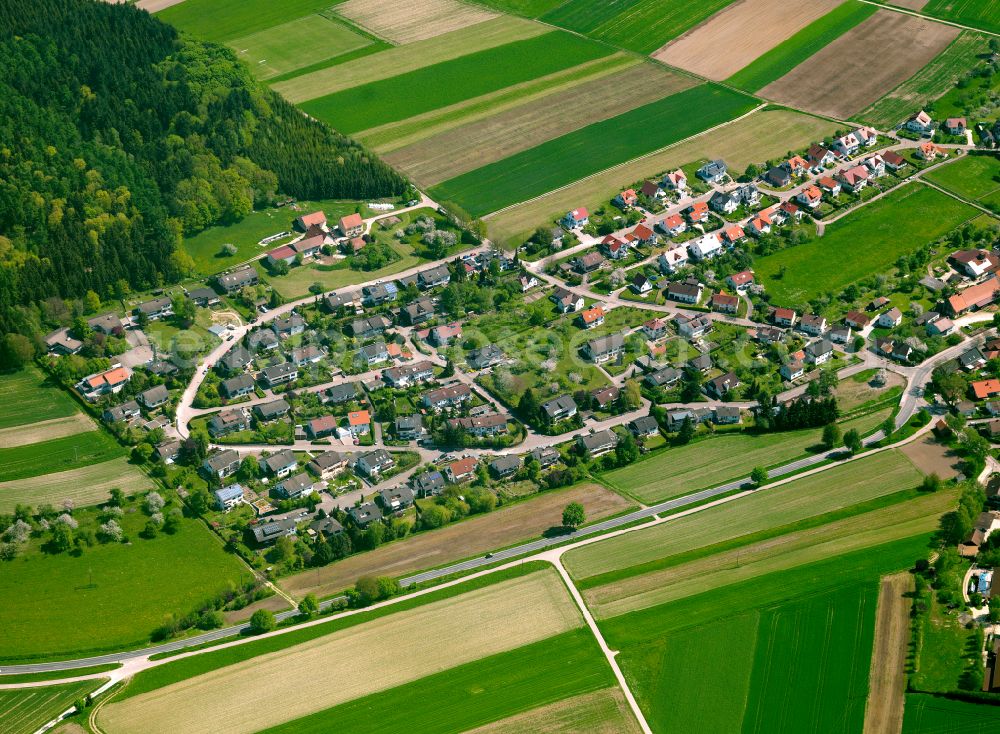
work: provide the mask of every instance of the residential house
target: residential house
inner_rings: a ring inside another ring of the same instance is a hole
[[[418,414],[397,416],[394,422],[394,430],[397,437],[402,440],[417,440],[423,436],[425,431],[423,426],[422,417]]]
[[[620,389],[614,385],[591,390],[591,397],[595,406],[600,409],[605,409],[610,405],[617,401],[620,395]]]
[[[904,157],[893,151],[886,151],[881,154],[887,168],[891,170],[896,171],[908,165],[908,161]]]
[[[819,339],[807,345],[804,349],[807,361],[816,365],[821,365],[833,358],[834,353],[832,343],[826,339]]]
[[[463,383],[459,383],[427,391],[421,395],[421,401],[424,406],[430,409],[439,410],[445,408],[456,407],[472,399],[471,387]]]
[[[784,380],[793,381],[803,376],[805,371],[804,362],[802,359],[792,357],[786,363],[782,364],[779,371]]]
[[[821,336],[827,329],[827,322],[824,316],[813,314],[804,314],[799,321],[799,329],[808,334],[815,336]]]
[[[724,227],[722,237],[726,244],[731,246],[745,239],[746,235],[742,227],[737,224],[731,224]]]
[[[392,455],[383,449],[376,449],[372,451],[365,453],[358,457],[355,463],[356,468],[363,474],[371,478],[376,478],[381,476],[395,467],[395,461]]]
[[[576,437],[577,445],[585,454],[591,457],[596,457],[614,450],[618,440],[616,433],[609,429]]]
[[[305,427],[306,432],[312,441],[337,433],[338,419],[335,415],[323,415],[309,420]]]
[[[925,328],[929,336],[946,336],[952,333],[956,327],[954,322],[950,318],[943,317],[934,320],[927,323]]]
[[[250,333],[247,338],[247,344],[251,353],[257,353],[276,350],[281,344],[275,332],[269,329],[260,329]]]
[[[838,196],[841,191],[841,184],[833,178],[829,176],[822,176],[817,179],[816,183],[822,192],[834,197]]]
[[[368,410],[349,411],[347,418],[349,432],[356,437],[368,434],[370,430],[371,416]]]
[[[686,366],[688,369],[700,372],[705,373],[711,370],[713,366],[713,362],[710,353],[704,353],[690,359],[686,362]]]
[[[667,321],[661,318],[655,318],[644,322],[641,328],[647,339],[654,340],[664,337],[668,333]]]
[[[682,315],[678,315],[675,320],[680,335],[692,339],[697,339],[712,330],[713,326],[712,320],[706,316],[695,316],[689,317]]]
[[[580,274],[585,274],[590,273],[600,268],[605,261],[603,256],[598,252],[590,252],[578,257],[573,260],[573,269]]]
[[[246,366],[252,362],[252,355],[241,345],[237,345],[231,349],[217,362],[217,366],[223,371],[230,374],[242,371]]]
[[[158,444],[155,448],[156,454],[164,464],[172,464],[181,456],[182,443],[178,440],[168,440]]]
[[[439,348],[446,347],[454,341],[462,339],[462,327],[460,323],[454,322],[455,323],[437,326],[430,330],[428,340],[432,345]]]
[[[657,262],[660,271],[664,273],[673,273],[687,264],[688,260],[688,252],[686,247],[682,246],[675,246],[660,255]]]
[[[567,395],[563,395],[550,400],[542,404],[541,408],[548,420],[554,422],[564,420],[572,417],[576,415],[578,410],[575,402],[571,396]]]
[[[659,431],[659,426],[657,420],[651,416],[642,416],[628,423],[627,426],[632,433],[637,437],[647,437],[657,435]]]
[[[518,456],[510,455],[504,455],[493,460],[489,465],[489,469],[494,476],[501,479],[514,475],[521,466],[521,461]]]
[[[832,342],[842,344],[846,344],[850,341],[852,334],[852,327],[845,325],[841,326],[833,326],[829,332],[829,337]]]
[[[380,490],[378,497],[379,504],[388,512],[399,512],[408,508],[414,504],[414,495],[410,488],[404,485],[391,488],[387,488]]]
[[[826,167],[833,165],[836,160],[835,155],[829,150],[818,144],[812,144],[808,150],[806,156],[810,169],[814,173],[819,173]]]
[[[654,388],[669,387],[675,384],[680,380],[681,374],[680,370],[670,366],[666,366],[648,374],[644,378],[645,383]]]
[[[877,326],[884,328],[894,328],[899,326],[902,321],[902,313],[899,308],[894,307],[879,315],[876,321]]]
[[[958,359],[960,366],[967,371],[975,371],[981,369],[986,366],[987,361],[981,350],[976,347],[972,347],[961,354]]]
[[[727,166],[720,158],[709,162],[705,164],[697,170],[696,175],[707,183],[719,183],[726,177],[727,171]]]
[[[482,370],[500,364],[505,358],[505,354],[500,348],[493,344],[489,344],[485,346],[471,351],[467,357],[466,361],[473,369]]]
[[[456,418],[447,420],[450,428],[463,430],[471,435],[479,437],[502,435],[508,432],[509,417],[502,414],[491,413],[490,414]]]
[[[115,423],[130,420],[138,417],[142,414],[139,404],[134,400],[130,400],[126,402],[109,408],[104,411],[102,416],[105,421],[111,423]]]
[[[843,188],[855,194],[866,186],[870,175],[868,168],[863,165],[857,165],[840,171],[837,175],[837,179],[841,184]]]
[[[284,480],[275,486],[275,490],[279,495],[287,499],[297,499],[309,496],[314,490],[314,483],[307,473],[302,472]]]
[[[663,178],[663,184],[665,188],[676,191],[681,192],[685,191],[688,186],[686,175],[680,168],[674,171],[666,173]]]
[[[558,286],[549,297],[557,306],[561,313],[575,312],[583,308],[584,304],[584,298],[579,295]]]
[[[736,314],[739,306],[739,297],[735,295],[731,295],[720,292],[713,294],[710,303],[712,310],[724,313]]]
[[[966,118],[962,117],[955,117],[951,118],[947,118],[943,125],[943,128],[946,133],[950,135],[965,135],[967,128]]]
[[[638,200],[638,195],[634,189],[628,189],[623,191],[622,191],[615,197],[614,202],[617,205],[622,208],[629,208],[635,206]]]
[[[990,272],[996,272],[1000,267],[1000,259],[990,251],[979,249],[970,249],[953,252],[947,259],[956,269],[971,278],[977,279]]]
[[[424,290],[447,285],[450,281],[450,272],[447,266],[442,264],[425,270],[418,273],[417,278],[417,284],[420,289]]]
[[[140,303],[132,312],[137,316],[143,314],[150,320],[157,320],[173,314],[173,310],[172,305],[172,301],[169,297],[163,296]]]
[[[609,234],[601,242],[599,246],[600,251],[607,257],[612,260],[619,260],[623,259],[628,255],[629,249],[626,243],[614,236]]]
[[[378,364],[388,361],[390,356],[385,342],[380,340],[370,344],[366,345],[357,351],[357,358],[359,362],[366,365],[370,368]]]
[[[436,496],[442,494],[445,486],[445,480],[443,474],[436,470],[421,472],[411,477],[410,482],[411,487],[419,497],[427,497]]]
[[[382,379],[391,387],[402,388],[432,379],[434,375],[434,366],[428,359],[417,362],[387,369],[382,371]]]
[[[739,407],[733,406],[718,406],[713,409],[713,422],[718,425],[737,424],[741,423],[741,413]]]
[[[712,414],[711,410],[707,408],[685,408],[667,411],[667,429],[672,432],[679,430],[685,421],[689,420],[695,425],[706,422],[711,418]]]
[[[268,252],[265,257],[266,262],[269,267],[274,267],[279,261],[289,265],[294,264],[297,253],[290,245],[283,245]]]
[[[280,398],[269,402],[260,404],[254,406],[254,411],[260,420],[266,422],[274,420],[287,414],[290,410],[290,404],[285,400]]]
[[[468,481],[474,478],[478,460],[473,457],[467,457],[454,462],[450,464],[445,468],[444,473],[447,480],[452,483],[456,484]]]
[[[630,288],[635,294],[642,295],[648,293],[653,290],[653,286],[650,280],[642,273],[638,273],[631,279]]]
[[[315,475],[324,480],[328,480],[333,478],[347,469],[348,463],[347,455],[332,451],[327,451],[315,457],[307,464],[307,468]]]
[[[349,327],[352,334],[355,338],[364,339],[370,338],[379,335],[392,326],[392,322],[386,316],[379,315],[361,319],[357,319],[351,322]]]
[[[339,230],[344,237],[351,238],[361,236],[364,232],[364,223],[360,213],[353,213],[340,218],[338,225]]]
[[[784,332],[777,328],[768,326],[762,326],[749,331],[750,336],[756,341],[763,344],[769,344],[781,342],[784,337]]]
[[[737,376],[731,372],[725,374],[708,381],[705,386],[705,391],[708,395],[717,399],[722,399],[731,391],[739,387],[740,382]]]
[[[863,126],[856,129],[853,133],[863,147],[869,148],[875,146],[878,141],[878,134],[872,127]]]
[[[302,231],[306,231],[313,227],[325,227],[327,223],[327,219],[323,211],[317,211],[311,213],[299,216],[294,221],[294,226]]]
[[[348,515],[354,524],[360,528],[366,528],[372,523],[380,521],[382,517],[381,511],[375,503],[371,502],[365,502],[358,506],[348,510]]]
[[[161,384],[152,387],[140,393],[138,400],[148,409],[151,410],[161,406],[167,403],[169,399],[169,393],[167,387]]]
[[[319,362],[323,358],[324,352],[314,344],[310,344],[303,347],[296,348],[291,351],[291,362],[298,367],[302,367]]]
[[[781,167],[788,171],[792,176],[803,176],[808,173],[809,165],[808,161],[804,158],[798,155],[794,155],[781,164]]]
[[[782,188],[789,185],[791,181],[791,173],[785,166],[779,165],[769,169],[764,176],[765,179],[768,183],[777,188]]]
[[[702,223],[707,221],[709,217],[709,205],[704,202],[696,202],[687,208],[683,212],[690,223]]]
[[[553,465],[559,461],[561,457],[558,451],[551,447],[542,447],[532,450],[529,454],[540,466],[543,469]]]
[[[862,162],[868,169],[873,178],[879,178],[885,175],[886,171],[886,165],[883,156],[879,154],[876,154],[866,157]]]
[[[205,459],[202,466],[204,472],[219,479],[223,479],[235,473],[239,469],[241,461],[239,454],[235,450],[229,449],[225,449],[212,454]]]
[[[810,208],[816,208],[822,202],[822,191],[815,185],[809,185],[802,189],[796,197],[797,201]]]
[[[298,522],[296,518],[291,517],[265,522],[252,527],[252,532],[255,543],[259,546],[265,546],[275,543],[279,538],[295,536],[297,533],[297,526]]]
[[[583,328],[589,329],[598,327],[604,324],[605,316],[604,307],[596,306],[579,312],[577,320]]]
[[[792,328],[795,324],[797,319],[797,315],[795,311],[791,309],[782,307],[778,307],[771,310],[771,319],[774,324],[781,327]]]
[[[186,292],[186,297],[198,307],[208,307],[220,303],[220,299],[215,290],[209,287],[199,287]]]
[[[254,379],[249,375],[245,374],[241,374],[234,377],[221,381],[219,388],[220,395],[227,399],[233,399],[254,393],[255,387]]]
[[[659,235],[654,230],[644,223],[640,223],[631,231],[632,241],[642,244],[656,244],[659,239]]]
[[[663,198],[664,192],[662,188],[654,182],[646,179],[640,187],[640,193],[649,199],[658,199]]]
[[[912,116],[905,124],[906,129],[919,133],[924,134],[930,133],[933,128],[933,119],[923,110],[921,110]]]
[[[593,339],[587,342],[584,348],[584,352],[587,358],[597,364],[601,364],[616,359],[625,353],[625,339],[622,333],[616,333]]]
[[[519,282],[522,294],[540,285],[538,280],[534,275],[526,274],[519,277]]]
[[[581,207],[570,211],[562,218],[562,223],[565,228],[570,230],[584,227],[589,224],[589,213],[586,207]]]
[[[394,301],[398,295],[398,289],[394,283],[389,282],[385,283],[379,283],[362,288],[362,301],[365,306],[371,307]]]
[[[270,366],[261,371],[261,377],[268,387],[273,387],[295,381],[298,377],[298,368],[294,363],[287,362]]]
[[[919,145],[915,154],[917,158],[930,162],[936,160],[938,156],[947,157],[947,151],[943,148],[930,141],[925,141]]]
[[[281,338],[287,338],[301,333],[305,330],[306,322],[302,317],[295,313],[291,313],[288,317],[276,319],[273,324],[273,331]]]
[[[263,459],[263,464],[268,474],[278,478],[282,478],[288,476],[297,468],[298,464],[296,457],[291,450],[284,449]]]
[[[722,243],[717,233],[708,233],[692,241],[687,245],[690,256],[697,261],[703,261],[711,259],[722,252]]]
[[[677,214],[673,214],[659,221],[657,226],[669,236],[676,236],[687,230],[687,224],[681,216]]]
[[[357,387],[357,383],[351,382],[347,382],[328,388],[322,395],[322,402],[338,405],[350,402],[356,399],[358,394]]]
[[[116,366],[102,372],[90,375],[82,379],[76,386],[77,390],[88,400],[95,400],[103,396],[120,392],[132,377],[132,372],[129,368],[122,366]]]
[[[836,139],[831,146],[837,152],[844,157],[855,155],[859,150],[862,145],[854,133],[849,133]]]
[[[863,313],[858,311],[849,311],[844,318],[844,322],[855,329],[862,330],[867,327],[870,322],[870,318]]]
[[[216,281],[220,288],[228,294],[231,294],[244,288],[257,285],[259,282],[259,274],[255,267],[248,266],[231,272],[217,276]]]
[[[406,322],[411,325],[416,325],[424,322],[430,319],[434,316],[434,309],[433,302],[428,298],[421,298],[416,301],[405,306],[402,310]]]
[[[733,214],[743,202],[736,191],[726,192],[720,191],[716,191],[711,197],[709,201],[710,208],[718,212],[725,214]]]
[[[765,210],[760,212],[749,220],[746,228],[751,236],[758,237],[770,233],[772,225],[771,213]]]
[[[751,269],[727,276],[726,280],[727,284],[732,288],[738,291],[744,290],[750,285],[754,283],[754,273]]]
[[[993,303],[1000,288],[1000,280],[994,275],[985,281],[965,289],[947,300],[947,306],[953,316],[961,315],[967,311],[977,310]]]
[[[52,332],[45,336],[45,343],[48,352],[57,355],[66,355],[79,353],[83,346],[83,341],[70,336],[68,328],[61,328]]]

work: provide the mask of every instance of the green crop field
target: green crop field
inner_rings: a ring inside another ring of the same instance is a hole
[[[978,214],[975,209],[940,192],[919,184],[904,184],[881,199],[865,205],[838,221],[827,226],[824,236],[805,244],[792,247],[756,260],[754,267],[760,282],[765,285],[775,304],[793,306],[804,304],[822,293],[838,293],[848,285],[876,273],[887,272],[899,257],[935,240]]]
[[[147,643],[151,632],[171,614],[182,616],[234,583],[248,580],[249,573],[235,556],[225,553],[219,540],[199,521],[184,519],[177,534],[161,534],[150,540],[137,537],[147,519],[142,513],[130,513],[119,520],[133,544],[99,544],[84,550],[82,555],[42,553],[40,539],[32,540],[30,549],[16,559],[4,563],[0,579],[0,627],[18,631],[17,635],[6,635],[0,643],[0,660],[55,658],[122,649]]]
[[[921,9],[922,13],[995,33],[1000,33],[1000,0],[931,0]]]
[[[817,20],[803,28],[780,44],[762,55],[727,80],[729,84],[754,93],[782,76],[873,14],[878,7],[855,0],[849,0]]]
[[[913,76],[870,107],[855,116],[872,125],[889,128],[904,120],[921,108],[927,106],[954,87],[955,82],[978,63],[982,54],[988,52],[988,38],[983,34],[971,31],[964,31],[941,53]]]
[[[0,512],[12,512],[19,503],[37,508],[46,503],[60,508],[67,499],[77,508],[99,503],[108,499],[112,488],[118,487],[128,494],[138,493],[155,488],[152,479],[137,466],[129,463],[125,455],[109,460],[63,471],[58,471],[0,483]]]
[[[575,579],[581,579],[601,575],[604,582],[661,568],[664,560],[681,553],[811,517],[917,486],[923,476],[904,455],[897,451],[885,451],[759,492],[749,497],[697,512],[682,518],[569,551],[564,556],[565,565]]]
[[[336,4],[330,0],[284,0],[279,3],[268,0],[186,0],[158,12],[158,17],[182,30],[202,39],[219,42],[252,34],[312,14]],[[288,44],[295,48],[298,44],[297,39],[288,39]]]
[[[646,503],[658,502],[746,476],[756,466],[774,466],[805,455],[807,450],[820,444],[821,431],[817,429],[783,433],[739,434],[715,437],[648,455],[634,464],[605,473],[601,478],[609,485]],[[874,430],[890,413],[886,410],[841,423],[843,431],[854,428],[863,434]]]
[[[44,725],[71,707],[77,699],[84,697],[98,688],[102,681],[89,680],[70,684],[13,690],[0,690],[0,727],[5,734],[32,734]]]
[[[229,44],[260,79],[267,79],[347,53],[371,44],[371,40],[353,31],[344,24],[318,15],[308,15],[271,28],[231,40]]]
[[[1000,707],[986,704],[979,704],[923,694],[907,693],[906,698],[902,734],[995,734],[1000,728]]]
[[[668,3],[658,0],[569,0],[542,16],[541,20],[626,48],[643,53],[650,53],[730,4],[734,0],[678,0]]]
[[[934,170],[926,175],[926,179],[966,199],[976,201],[986,206],[992,206],[1000,212],[1000,159],[995,155],[978,155],[972,154]]]
[[[609,48],[561,31],[554,31],[543,35],[472,53],[394,76],[347,89],[302,103],[301,108],[311,115],[328,122],[343,133],[351,133],[401,120],[524,82],[608,55],[612,52]]]
[[[125,451],[113,438],[100,431],[90,431],[70,436],[17,447],[0,449],[0,482],[27,478],[55,472],[60,472],[107,461],[124,455]]]
[[[454,202],[474,216],[482,215],[542,194],[600,171],[667,146],[746,113],[755,106],[754,100],[740,93],[713,84],[705,84],[674,94],[621,115],[595,123],[449,180],[430,189],[438,201]]]
[[[34,366],[27,366],[22,371],[0,375],[0,393],[5,398],[0,404],[0,429],[9,428],[72,415],[77,409],[72,399],[59,387]]]
[[[410,729],[426,734],[441,734],[466,731],[530,709],[569,697],[606,688],[614,683],[613,675],[589,630],[579,629],[507,652],[495,655],[337,706],[265,731],[269,734],[319,734],[331,731],[364,731],[370,734],[389,734]]]
[[[536,18],[562,5],[566,0],[477,0],[478,4],[493,8],[502,12],[507,12],[531,18]]]

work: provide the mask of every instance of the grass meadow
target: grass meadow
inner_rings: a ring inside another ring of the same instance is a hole
[[[73,415],[77,410],[76,405],[66,392],[52,382],[35,366],[27,366],[21,371],[0,375],[0,393],[5,397],[0,403],[0,429],[31,424],[41,421]]]
[[[480,216],[532,198],[600,171],[667,146],[745,113],[755,107],[755,101],[740,93],[713,84],[705,84],[685,90],[617,116],[592,124],[444,182],[432,188],[431,192],[437,200],[456,203],[474,216]]]
[[[756,466],[771,467],[805,455],[811,448],[820,446],[821,429],[789,432],[721,435],[651,454],[628,466],[605,473],[601,478],[610,486],[645,503],[658,502],[744,477]],[[854,428],[863,434],[874,430],[890,413],[886,410],[843,422],[841,426],[844,431]]]
[[[979,62],[980,56],[988,50],[988,38],[983,34],[971,31],[963,31],[944,51],[909,79],[890,92],[877,102],[856,116],[867,123],[884,128],[889,128],[908,118],[914,111],[931,103],[954,87],[956,81]]]
[[[186,0],[158,12],[158,17],[180,29],[205,40],[220,42],[253,34],[314,13],[327,8],[331,5],[330,0],[284,0],[278,4],[270,0]],[[287,43],[293,47],[299,45],[295,39],[288,39]]]
[[[511,13],[531,18],[536,18],[562,5],[566,0],[479,0],[478,4],[493,8],[502,12]]]
[[[11,448],[0,449],[0,482],[4,482],[32,477],[50,473],[70,470],[107,461],[124,455],[125,451],[113,438],[101,431],[89,431],[74,435]]]
[[[4,734],[33,734],[45,724],[71,707],[78,698],[84,697],[98,688],[102,681],[98,680],[90,680],[62,685],[10,690],[0,690],[0,720]]]
[[[868,204],[827,226],[824,235],[805,244],[792,247],[755,260],[755,271],[776,304],[791,306],[804,304],[822,293],[838,293],[846,286],[876,273],[888,272],[899,257],[937,239],[976,215],[975,209],[938,191],[919,184],[904,184],[877,201]]]
[[[427,734],[447,734],[463,732],[566,698],[604,689],[615,683],[612,673],[589,630],[578,629],[535,643],[458,666],[418,680],[345,703],[332,708],[267,729],[261,734],[323,734],[330,731],[364,731],[370,734],[387,734],[412,729]]]
[[[339,131],[348,134],[411,117],[524,82],[608,55],[612,49],[564,32],[554,31],[543,35],[483,50],[313,99],[300,105],[305,112],[329,123]]]
[[[922,13],[988,31],[992,33],[1000,33],[1000,0],[931,0],[921,9]]]
[[[0,660],[54,659],[128,648],[148,643],[150,633],[171,614],[184,615],[231,583],[248,580],[249,573],[235,556],[225,553],[219,540],[199,521],[184,519],[176,535],[162,534],[149,540],[136,537],[147,520],[141,513],[130,513],[119,519],[132,544],[99,544],[86,549],[81,557],[65,553],[51,555],[36,547],[42,541],[32,540],[33,547],[22,556],[5,563],[0,578],[0,628],[19,631],[0,642]]]
[[[938,697],[925,694],[907,693],[904,711],[903,734],[993,734],[1000,729],[1000,707]]]
[[[754,93],[787,73],[821,49],[863,21],[875,12],[876,7],[856,0],[849,0],[800,30],[776,47],[766,52],[727,80],[729,84]]]
[[[680,35],[731,3],[734,0],[680,0],[667,4],[659,0],[619,0],[613,3],[606,0],[568,0],[542,16],[540,20],[642,53],[651,53],[670,40]]]
[[[981,155],[971,154],[928,173],[926,179],[966,199],[971,200],[1000,211],[1000,158],[990,154]]]
[[[12,512],[19,503],[37,508],[44,503],[59,507],[68,499],[77,508],[99,503],[108,499],[112,488],[118,487],[128,494],[138,493],[155,488],[154,481],[137,466],[129,463],[125,456],[64,471],[57,471],[0,483],[0,512]]]

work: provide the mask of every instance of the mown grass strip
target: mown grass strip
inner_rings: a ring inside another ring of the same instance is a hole
[[[61,438],[0,450],[0,482],[4,482],[68,470],[99,463],[124,455],[125,451],[119,444],[106,434],[100,431],[90,431]]]
[[[117,662],[101,665],[91,666],[66,670],[59,670],[25,674],[0,675],[0,684],[6,685],[8,684],[38,682],[63,679],[100,673],[116,669],[122,667]]]
[[[340,131],[347,134],[408,118],[498,90],[611,54],[613,49],[561,31],[554,31],[539,36],[472,53],[388,78],[354,87],[311,100],[301,105],[308,114],[328,122]]]
[[[325,9],[331,4],[331,0],[284,0],[277,2],[270,0],[187,0],[157,12],[158,18],[178,28],[204,40],[219,42],[262,31]],[[294,39],[288,39],[288,43],[295,44]]]
[[[753,98],[715,84],[705,84],[669,96],[626,113],[585,127],[449,180],[431,189],[432,195],[439,201],[454,203],[474,216],[480,216],[537,196],[597,172],[659,149],[750,111],[756,103]]]
[[[589,630],[578,629],[533,644],[468,663],[410,683],[383,691],[266,730],[260,734],[324,734],[331,731],[363,731],[369,734],[390,734],[410,730],[428,734],[441,734],[464,731],[569,697],[602,689],[614,683],[612,673]]]
[[[759,57],[727,80],[733,86],[752,92],[756,92],[785,74],[873,14],[877,10],[877,6],[852,0],[848,0],[821,18],[808,25],[777,46]]]

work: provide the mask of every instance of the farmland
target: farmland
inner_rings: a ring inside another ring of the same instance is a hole
[[[431,189],[432,194],[440,200],[456,203],[475,217],[533,197],[597,172],[664,147],[745,113],[754,107],[754,100],[741,94],[713,85],[701,85],[669,96],[626,113],[585,127],[449,180]]]
[[[96,430],[96,426],[90,418],[80,412],[69,416],[38,421],[28,426],[16,426],[0,430],[0,448],[10,448],[30,444],[47,439],[60,438]]]
[[[974,216],[977,212],[967,205],[928,187],[918,184],[903,186],[826,227],[824,235],[806,244],[790,248],[756,260],[754,269],[776,303],[787,305],[803,304],[821,293],[837,293],[846,286],[872,274],[886,271],[899,257],[935,240]]]
[[[550,734],[572,734],[583,731],[595,734],[637,734],[640,730],[620,690],[616,687],[579,695],[533,709],[472,730],[469,734],[520,734],[526,731],[544,731]]]
[[[70,470],[53,472],[0,483],[0,512],[10,512],[20,503],[36,507],[45,504],[60,506],[68,500],[78,507],[104,502],[109,496],[111,489],[117,487],[128,493],[136,493],[155,488],[152,480],[139,468],[129,463],[124,456]]]
[[[348,134],[387,123],[401,120],[583,63],[610,54],[607,48],[561,31],[551,33],[483,50],[404,73],[390,78],[374,81],[310,100],[300,105],[304,111]],[[412,94],[415,89],[421,90],[420,94]]]
[[[857,115],[859,119],[876,126],[888,128],[896,125],[921,108],[927,106],[951,89],[960,78],[979,61],[980,56],[988,47],[988,38],[983,34],[964,30],[946,49],[915,74],[881,99]]]
[[[0,449],[0,483],[56,472],[66,471],[107,461],[122,456],[125,450],[113,439],[101,431],[90,431],[45,441],[9,448]]]
[[[1000,159],[993,155],[969,155],[931,172],[927,176],[928,180],[966,199],[978,202],[984,206],[1000,211]]]
[[[284,579],[280,585],[291,594],[298,596],[314,593],[321,597],[330,595],[350,586],[363,574],[397,576],[453,562],[532,538],[560,523],[560,513],[565,505],[573,501],[583,503],[588,519],[595,520],[624,511],[630,503],[618,495],[595,484],[587,484],[561,491],[547,492],[535,498],[474,518],[381,547],[373,551],[358,554],[322,568],[309,570]]]
[[[923,694],[906,694],[902,734],[993,734],[1000,725],[1000,708],[995,706],[950,699]]]
[[[656,59],[715,80],[723,80],[740,70],[762,54],[777,46],[801,29],[834,10],[843,0],[821,0],[817,2],[797,3],[790,4],[784,0],[751,0],[730,5],[696,28],[668,44],[652,55]],[[746,28],[752,25],[758,28],[757,33],[747,33]],[[723,47],[726,53],[716,52]]]
[[[602,0],[569,0],[542,16],[541,20],[623,47],[649,54],[665,43],[705,20],[721,9],[730,4],[733,0],[686,0],[666,5],[658,0],[624,0],[617,2]]]
[[[274,3],[269,0],[183,0],[185,1],[161,11],[158,17],[176,27],[206,40],[220,42],[262,31],[317,12],[330,6],[329,0],[287,0],[281,3]]]
[[[848,0],[803,28],[780,44],[761,55],[748,65],[731,76],[727,81],[734,86],[754,92],[779,78],[841,36],[874,13],[877,7],[853,0]]]
[[[81,698],[97,689],[101,682],[92,680],[61,685],[13,690],[0,690],[0,718],[5,734],[33,734],[45,724],[71,707],[77,699]]]
[[[18,372],[0,375],[0,392],[5,398],[0,404],[0,429],[4,429],[72,415],[77,412],[76,406],[68,394],[51,381],[39,370],[32,365]]]
[[[522,151],[592,123],[612,117],[694,85],[695,81],[645,62],[609,75],[587,80],[488,117],[448,130],[405,147],[395,149],[384,156],[387,161],[410,176],[420,185],[429,186]]]
[[[277,652],[267,654],[115,703],[101,711],[100,722],[115,732],[147,731],[148,722],[169,718],[174,733],[217,731],[224,721],[227,732],[255,732],[317,713],[377,693],[433,676],[466,664],[490,664],[486,658],[522,648],[582,626],[580,615],[555,572],[547,570],[497,583],[456,597],[393,614]],[[220,687],[237,687],[261,705],[248,708],[234,698],[231,705],[220,704],[216,694]],[[609,685],[607,676],[590,690]],[[394,698],[381,697],[390,705]],[[438,710],[443,701],[434,701]],[[295,676],[285,674],[294,668]],[[439,679],[446,685],[448,676]]]
[[[913,578],[905,572],[883,578],[880,585],[871,667],[869,693],[865,714],[865,731],[874,734],[889,734],[901,731],[904,702],[906,659],[909,634],[911,602],[909,596],[914,588]]]
[[[820,443],[820,430],[806,430],[787,433],[767,433],[759,435],[733,435],[716,437],[660,452],[629,466],[607,472],[602,478],[611,486],[644,502],[658,502],[746,476],[756,466],[773,466],[799,457]],[[842,423],[843,430],[856,429],[863,434],[872,431],[889,415],[886,411]]]
[[[930,0],[922,9],[923,13],[1000,34],[1000,0]]]
[[[225,553],[219,541],[198,521],[183,519],[177,534],[162,534],[150,540],[135,537],[145,524],[145,515],[132,513],[120,519],[125,532],[134,538],[132,544],[98,544],[86,549],[80,557],[66,553],[46,554],[37,547],[43,541],[34,539],[31,551],[5,564],[0,579],[0,596],[7,601],[0,608],[0,625],[8,629],[18,628],[18,635],[8,635],[0,647],[0,659],[48,658],[126,648],[146,643],[151,632],[170,614],[184,615],[232,582],[245,581],[249,574],[235,557]]]
[[[336,13],[394,44],[404,44],[422,40],[496,18],[495,14],[456,0],[426,0],[389,7],[377,0],[348,0],[336,6]]]
[[[895,451],[887,451],[771,488],[740,500],[697,512],[685,517],[568,552],[564,557],[566,566],[576,580],[599,576],[602,583],[666,567],[670,557],[706,546],[784,525],[915,487],[923,477],[904,456]]]
[[[613,198],[621,189],[623,183],[655,175],[700,159],[722,157],[735,170],[741,170],[751,163],[782,155],[790,148],[807,146],[809,142],[834,132],[835,125],[827,121],[786,110],[762,110],[734,121],[708,134],[703,134],[663,150],[576,182],[558,190],[486,218],[491,238],[505,243],[526,235],[541,223],[554,220],[577,206],[596,206]]]
[[[879,10],[870,17],[836,39],[778,79],[759,90],[762,96],[793,107],[845,120],[867,107],[918,71],[945,49],[959,33],[958,29],[916,17],[886,10]],[[816,68],[835,68],[839,71],[829,84],[816,84]],[[880,62],[872,65],[865,51],[878,44]]]

